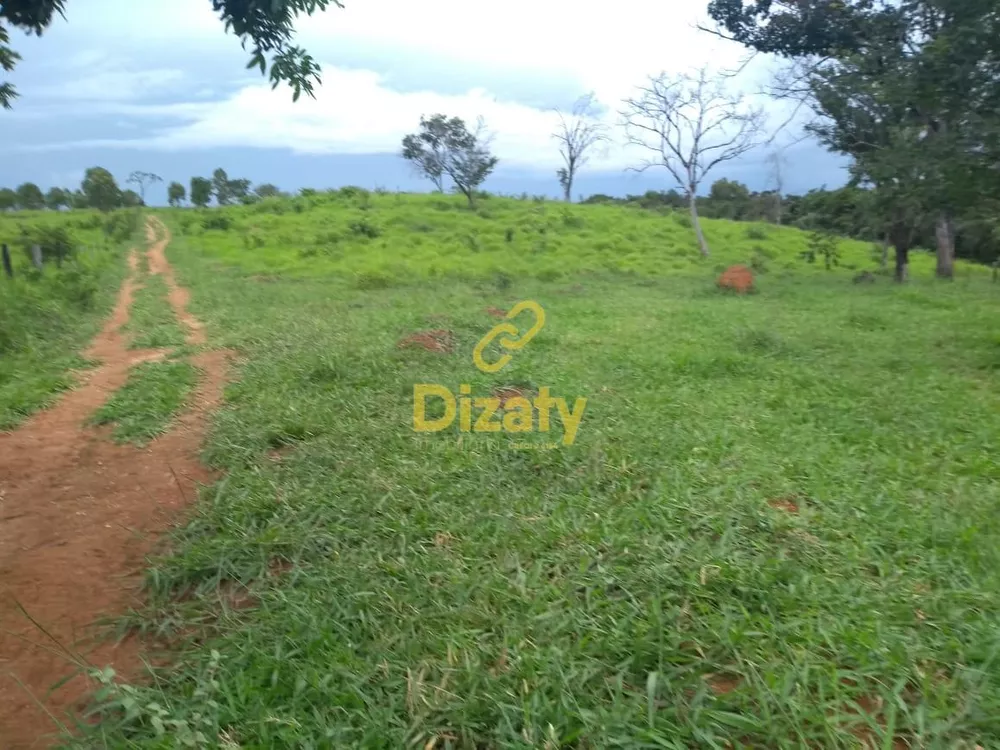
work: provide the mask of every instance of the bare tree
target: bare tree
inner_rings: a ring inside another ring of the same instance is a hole
[[[133,171],[125,182],[128,184],[135,184],[139,189],[139,194],[143,205],[145,205],[145,191],[146,187],[158,182],[162,182],[162,178],[158,175],[152,173],[140,171]]]
[[[692,220],[702,256],[709,257],[710,249],[702,231],[697,211],[696,197],[699,186],[710,171],[719,164],[735,159],[756,147],[764,125],[763,110],[745,105],[742,95],[728,93],[721,82],[710,82],[704,66],[693,75],[668,76],[664,73],[650,79],[648,85],[640,88],[638,96],[625,100],[624,118],[628,143],[649,150],[655,155],[633,169],[640,172],[652,167],[665,167],[688,198]]]
[[[769,153],[766,160],[769,166],[769,183],[774,188],[775,214],[775,223],[779,225],[782,223],[784,179],[784,165],[787,163],[782,150],[776,148]]]
[[[592,92],[577,100],[568,116],[559,110],[555,110],[560,120],[559,129],[552,135],[559,143],[560,154],[565,166],[557,171],[558,179],[563,189],[565,201],[571,202],[572,188],[577,172],[589,161],[589,154],[594,147],[608,140],[607,126],[597,119],[594,94]]]

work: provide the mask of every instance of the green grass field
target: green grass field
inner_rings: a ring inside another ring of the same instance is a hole
[[[166,360],[141,363],[133,368],[125,385],[115,393],[92,417],[92,423],[97,425],[114,424],[112,434],[115,441],[120,443],[129,442],[142,446],[167,430],[173,417],[181,408],[196,382],[197,371],[194,366],[184,360]]]
[[[782,229],[705,222],[717,256],[704,263],[678,218],[611,207],[583,207],[489,199],[471,214],[451,198],[338,195],[205,212],[162,212],[176,235],[168,253],[212,342],[243,355],[203,453],[226,477],[203,493],[191,517],[147,574],[149,607],[127,621],[172,642],[175,662],[145,684],[103,691],[101,720],[77,747],[412,748],[893,747],[892,738],[923,748],[995,747],[1000,740],[1000,470],[997,463],[1000,295],[986,273],[962,264],[953,284],[930,280],[931,257],[917,255],[911,284],[853,285],[847,267],[827,273],[799,259],[805,235]],[[473,397],[511,388],[588,400],[576,441],[562,447],[556,418],[549,433],[413,432],[413,390],[418,383],[470,386]],[[498,322],[485,309],[508,309],[521,300],[537,300],[546,312],[545,328],[500,371],[487,375],[473,366],[474,345]],[[764,258],[758,293],[738,298],[714,289],[716,266],[754,258]],[[400,339],[429,330],[452,351],[399,348]],[[874,267],[867,245],[843,243],[843,262],[858,269]],[[360,222],[381,228],[374,238],[349,229]],[[202,230],[203,218],[229,228]]]
[[[89,366],[78,354],[97,331],[113,303],[119,282],[124,274],[126,244],[131,238],[128,224],[120,211],[112,217],[103,217],[96,212],[78,211],[68,214],[45,212],[0,213],[0,243],[9,244],[14,268],[14,279],[7,279],[0,270],[0,430],[11,429],[35,411],[49,404],[62,391],[73,386],[75,379],[72,372]],[[24,239],[52,226],[65,229],[77,253],[60,267],[48,261],[40,274],[32,267],[26,248],[34,241]]]
[[[799,257],[808,247],[808,236],[795,228],[704,219],[705,234],[714,251],[709,262],[701,260],[686,212],[667,213],[602,205],[570,205],[493,197],[482,199],[472,212],[459,197],[436,195],[374,194],[354,188],[289,199],[269,199],[251,206],[231,207],[202,213],[192,210],[177,212],[174,233],[183,235],[220,263],[263,275],[338,277],[360,288],[379,288],[394,284],[437,279],[466,281],[505,276],[553,281],[586,273],[613,273],[636,277],[692,275],[703,278],[734,263],[745,263],[776,277],[824,273],[822,262],[810,264]],[[845,240],[839,244],[841,271],[875,269],[878,249],[865,242]],[[926,252],[913,253],[912,270],[916,276],[930,276],[935,260]],[[960,263],[959,274],[986,274],[982,268]]]

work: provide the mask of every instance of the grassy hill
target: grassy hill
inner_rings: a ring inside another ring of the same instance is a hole
[[[372,195],[350,190],[223,209],[159,211],[176,235],[167,252],[213,345],[240,353],[202,455],[224,478],[207,489],[147,572],[147,604],[126,621],[171,642],[173,660],[152,679],[102,692],[96,719],[72,747],[161,748],[170,746],[442,748],[993,747],[1000,736],[1000,672],[996,668],[1000,591],[1000,472],[997,465],[1000,296],[984,270],[961,264],[954,284],[932,280],[933,258],[915,253],[912,284],[852,285],[850,274],[877,266],[868,245],[842,242],[842,266],[830,272],[799,257],[809,238],[789,228],[707,221],[714,257],[702,261],[684,216],[605,206],[578,206],[489,198],[472,212],[451,196]],[[574,443],[561,444],[563,418],[524,432],[414,431],[414,387],[432,384],[478,396],[517,393],[588,399]],[[497,373],[476,369],[472,352],[505,309],[533,299],[546,311],[545,327]],[[746,261],[761,269],[759,295],[722,295],[712,284],[719,268]],[[116,420],[131,425],[150,410],[155,382],[112,398]],[[157,315],[137,315],[134,336],[156,334]]]
[[[807,263],[800,255],[808,246],[808,234],[796,229],[765,224],[705,219],[703,228],[714,253],[707,261],[699,256],[689,216],[683,212],[661,212],[606,205],[577,205],[493,197],[485,198],[471,211],[460,196],[380,194],[349,188],[292,199],[269,199],[254,205],[179,213],[175,226],[212,257],[252,272],[341,277],[369,287],[440,277],[463,279],[487,278],[500,274],[549,280],[581,273],[613,273],[652,277],[713,274],[734,263],[745,263],[762,272],[780,275],[825,273],[822,262]],[[879,249],[867,243],[843,239],[839,244],[841,271],[876,270]],[[917,277],[933,273],[933,257],[916,251],[910,271]],[[979,269],[959,262],[958,274],[976,273]]]
[[[1000,479],[993,455],[999,438],[997,287],[963,267],[964,278],[948,285],[929,280],[931,258],[918,258],[913,284],[853,285],[846,269],[827,273],[798,259],[806,235],[770,227],[707,221],[717,257],[702,262],[682,218],[639,211],[488,199],[473,213],[449,197],[341,194],[217,210],[162,212],[178,235],[168,252],[214,345],[232,347],[242,356],[203,453],[226,478],[205,492],[193,515],[149,573],[149,607],[132,621],[174,639],[178,661],[135,691],[112,693],[88,746],[162,748],[158,724],[243,747],[501,748],[784,747],[989,747],[1000,734],[1000,673],[995,668],[1000,596]],[[414,432],[414,385],[469,386],[473,396],[518,392],[588,399],[575,442],[561,445],[561,417],[545,432]],[[522,300],[537,300],[546,312],[545,328],[498,373],[480,372],[472,352],[503,311]],[[713,289],[715,268],[751,257],[767,252],[761,293],[737,298]],[[846,264],[872,266],[864,244],[842,243]]]

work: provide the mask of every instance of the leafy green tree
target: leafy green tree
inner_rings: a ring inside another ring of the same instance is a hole
[[[247,179],[237,179],[229,181],[229,193],[232,199],[243,203],[250,194],[251,181]]]
[[[170,183],[168,187],[168,202],[170,206],[176,207],[182,204],[186,197],[186,192],[183,185],[175,181]]]
[[[221,168],[217,168],[213,173],[212,182],[212,186],[215,199],[218,205],[222,206],[231,204],[235,197],[232,192],[232,184],[225,170]]]
[[[470,206],[474,205],[476,192],[498,163],[498,159],[490,151],[484,123],[480,120],[475,131],[470,131],[463,120],[457,117],[448,118],[442,114],[435,114],[429,118],[421,117],[420,130],[403,138],[401,156],[413,164],[418,172],[432,181],[439,191],[443,190],[445,177],[450,178],[456,190],[466,196]]]
[[[0,188],[0,211],[7,211],[15,209],[17,205],[17,195],[15,191],[9,188]]]
[[[211,0],[213,9],[218,14],[226,32],[234,32],[243,47],[251,52],[249,67],[258,67],[262,74],[268,73],[273,89],[285,81],[291,86],[294,101],[303,93],[314,97],[314,84],[321,84],[320,67],[306,51],[293,43],[296,18],[324,11],[331,6],[343,7],[338,0],[271,0],[264,2],[241,0]],[[67,0],[7,0],[0,4],[0,69],[10,73],[21,58],[10,46],[9,28],[40,36],[48,29],[56,16],[63,16]],[[11,84],[3,82],[0,86],[0,107],[9,108],[17,93]]]
[[[212,181],[206,178],[200,177],[192,177],[190,185],[190,200],[193,205],[200,207],[206,207],[210,202],[212,197],[213,185]]]
[[[18,207],[22,210],[40,210],[45,208],[45,201],[43,193],[37,185],[29,182],[21,185],[16,189],[17,203]]]
[[[130,189],[128,189],[121,192],[121,205],[127,208],[132,208],[144,206],[145,204],[140,194]]]
[[[104,212],[108,212],[122,205],[122,193],[114,178],[108,170],[100,167],[93,167],[86,170],[84,179],[81,185],[81,190],[85,197],[88,206]]]
[[[754,49],[799,61],[799,74],[786,92],[800,91],[822,120],[814,130],[830,148],[853,157],[857,182],[870,184],[880,196],[876,204],[884,213],[881,220],[902,243],[897,249],[897,269],[904,269],[910,238],[921,231],[918,225],[903,231],[898,222],[934,216],[939,276],[949,278],[953,272],[957,219],[976,214],[984,195],[994,194],[999,180],[995,166],[1000,158],[1000,127],[992,114],[1000,105],[1000,19],[995,0],[906,0],[896,3],[849,0],[774,4],[766,0],[712,0],[708,11],[730,37]]]
[[[262,199],[281,196],[282,194],[279,188],[272,184],[266,183],[257,186],[254,191],[258,197]]]
[[[71,197],[69,191],[57,187],[53,187],[45,194],[45,202],[47,207],[52,210],[58,210],[63,207],[71,207]]]
[[[720,218],[726,218],[734,220],[745,220],[749,218],[751,213],[751,194],[746,185],[737,181],[732,181],[724,178],[714,182],[710,189],[709,198],[715,205],[711,215]]]
[[[126,184],[133,184],[137,186],[139,195],[144,206],[145,204],[145,191],[147,187],[159,182],[162,182],[162,178],[158,175],[152,173],[140,171],[133,171],[126,180]]]
[[[89,207],[87,196],[80,188],[69,193],[70,207],[73,209],[85,209]]]

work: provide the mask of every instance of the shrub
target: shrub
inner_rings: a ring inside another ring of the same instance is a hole
[[[391,284],[393,279],[388,274],[380,271],[368,271],[360,273],[357,277],[355,284],[357,288],[367,290],[388,288]]]
[[[814,263],[819,257],[823,259],[827,271],[840,264],[840,253],[837,238],[832,234],[816,231],[809,235],[807,249],[800,253],[800,257],[808,263]]]
[[[674,217],[675,222],[680,226],[687,229],[691,229],[693,226],[692,221],[689,215],[680,213],[676,213]]]
[[[557,280],[561,277],[561,272],[556,269],[550,268],[539,271],[536,275],[537,279],[544,282],[549,282]]]
[[[262,233],[257,228],[252,228],[243,234],[243,242],[245,249],[249,250],[261,248],[265,246],[265,239]]]
[[[760,273],[767,273],[767,265],[766,258],[758,253],[754,253],[751,257],[749,264],[753,271]]]
[[[317,233],[314,238],[314,245],[322,247],[332,247],[338,245],[342,239],[341,233],[334,230],[331,230]]]
[[[177,218],[177,222],[179,229],[182,234],[188,234],[190,228],[196,219],[194,216],[188,213],[184,213]]]
[[[139,229],[141,224],[141,213],[136,210],[119,210],[111,213],[104,222],[104,232],[113,242],[124,242],[131,238]]]
[[[354,198],[360,195],[369,193],[366,189],[356,186],[345,186],[340,189],[339,193],[342,197],[349,198]]]
[[[271,213],[277,215],[282,215],[286,213],[287,209],[287,201],[279,197],[267,197],[257,202],[252,210],[256,213]]]
[[[349,225],[349,229],[354,235],[363,236],[370,239],[374,239],[378,237],[382,234],[381,228],[374,224],[366,217],[353,222]]]
[[[752,240],[764,240],[768,238],[768,234],[763,228],[756,226],[751,226],[746,229],[745,234],[746,238]]]
[[[43,262],[47,263],[54,260],[60,266],[65,259],[72,257],[75,252],[75,241],[64,226],[41,225],[28,228],[22,226],[21,242],[27,257],[31,257],[30,248],[34,245],[38,245],[42,252]]]
[[[201,223],[202,228],[206,230],[214,230],[226,232],[232,227],[232,220],[225,214],[215,211],[206,213],[202,218]]]
[[[72,225],[76,228],[83,230],[92,230],[101,228],[103,222],[101,217],[97,215],[93,215],[77,219]]]

